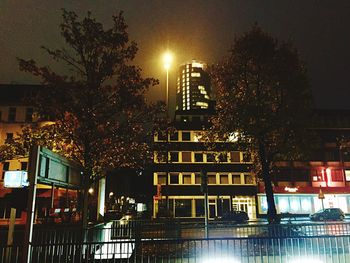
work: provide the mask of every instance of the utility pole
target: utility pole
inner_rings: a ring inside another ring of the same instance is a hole
[[[209,237],[208,226],[208,179],[207,172],[203,170],[202,169],[200,173],[201,175],[201,191],[204,195],[204,203],[205,221],[205,238],[207,238]]]

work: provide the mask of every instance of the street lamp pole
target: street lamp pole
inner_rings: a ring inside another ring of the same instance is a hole
[[[172,55],[168,50],[163,56],[164,67],[166,71],[166,107],[167,105],[166,112],[166,120],[168,124],[169,114],[169,70],[173,59]],[[169,165],[169,148],[168,150],[169,144],[168,146],[169,139],[168,128],[167,126],[166,133],[166,181],[166,185],[168,185]],[[169,210],[169,199],[167,194],[166,196],[166,205],[167,213]]]
[[[166,96],[167,112],[167,119],[169,116],[169,68],[166,68]]]
[[[167,113],[167,117],[169,117],[169,70],[171,66],[172,60],[173,62],[173,57],[171,53],[168,51],[164,54],[163,59],[164,63],[164,67],[166,71],[166,95]]]

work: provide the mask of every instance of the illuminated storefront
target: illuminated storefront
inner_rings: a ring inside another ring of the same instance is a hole
[[[324,199],[319,199],[318,194],[274,194],[276,206],[278,213],[286,213],[288,212],[294,214],[309,215],[307,214],[313,213],[323,208],[331,208],[336,207],[342,209],[346,213],[350,213],[350,194],[324,194]],[[258,194],[258,208],[259,214],[267,214],[267,202],[265,194]]]

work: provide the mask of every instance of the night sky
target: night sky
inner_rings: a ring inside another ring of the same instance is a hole
[[[291,39],[299,51],[308,69],[316,107],[331,108],[350,108],[348,101],[350,96],[350,1],[332,0],[317,1],[249,0],[187,0],[89,0],[72,1],[68,0],[0,0],[0,83],[16,83],[29,84],[39,82],[29,75],[19,72],[15,57],[32,58],[43,64],[49,64],[47,57],[40,48],[41,44],[53,48],[64,46],[57,26],[61,21],[61,7],[75,11],[83,17],[89,9],[97,19],[107,25],[111,25],[111,15],[123,9],[129,28],[130,38],[138,43],[139,50],[135,63],[142,67],[145,76],[151,76],[160,79],[160,85],[152,90],[149,97],[165,98],[165,74],[161,62],[161,55],[168,47],[176,57],[175,65],[170,72],[170,85],[174,95],[176,71],[178,65],[194,58],[211,64],[217,62],[226,55],[236,35],[248,30],[256,22],[265,30],[275,37],[285,40]]]

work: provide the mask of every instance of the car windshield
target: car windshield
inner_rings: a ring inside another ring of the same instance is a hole
[[[317,211],[316,214],[322,213],[326,210],[320,209],[322,210]]]

